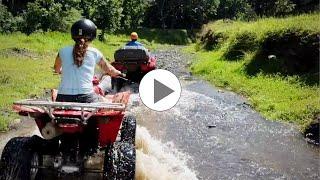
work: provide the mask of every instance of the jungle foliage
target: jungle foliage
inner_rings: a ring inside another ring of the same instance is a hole
[[[317,0],[186,0],[95,0],[28,0],[24,1],[14,0],[2,0],[0,8],[0,32],[7,32],[20,31],[29,34],[36,31],[66,31],[70,28],[70,24],[81,17],[92,19],[102,31],[102,36],[106,32],[123,31],[127,31],[136,29],[141,26],[152,28],[158,28],[169,29],[178,28],[191,30],[200,28],[204,24],[212,20],[221,19],[229,19],[252,20],[266,16],[282,16],[319,10],[319,4]]]

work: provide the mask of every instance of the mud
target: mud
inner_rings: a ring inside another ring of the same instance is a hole
[[[4,147],[9,140],[14,137],[18,137],[36,135],[40,135],[40,133],[37,128],[34,120],[28,118],[22,117],[21,122],[14,125],[15,126],[11,128],[11,130],[5,133],[0,133],[0,152],[1,154]]]
[[[320,145],[319,143],[320,139],[319,134],[320,136],[320,115],[318,115],[318,116],[314,122],[312,123],[311,124],[305,131],[304,136],[307,142],[311,144],[317,145],[318,146]]]
[[[13,47],[15,48],[1,49],[0,51],[0,55],[4,56],[5,57],[12,57],[12,56],[16,57],[23,58],[27,57],[33,59],[38,59],[42,57],[42,56],[37,53],[32,51],[25,48],[21,48]]]

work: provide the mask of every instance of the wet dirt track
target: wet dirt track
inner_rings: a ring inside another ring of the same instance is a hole
[[[158,179],[162,180],[173,179],[273,179],[319,179],[320,153],[319,148],[305,142],[301,134],[291,125],[268,121],[263,118],[248,106],[245,99],[234,93],[218,89],[203,81],[198,80],[191,76],[186,67],[190,57],[181,53],[182,47],[175,47],[164,50],[160,50],[155,53],[159,61],[159,68],[166,69],[174,73],[180,78],[183,90],[182,95],[177,105],[170,110],[163,112],[152,111],[145,107],[139,100],[138,94],[132,94],[133,105],[129,110],[137,117],[138,125],[136,137],[137,158],[136,169],[136,179]],[[17,129],[5,134],[0,134],[0,150],[12,136],[22,136],[37,133],[32,121],[24,122]],[[138,87],[134,85],[128,88],[135,91]]]

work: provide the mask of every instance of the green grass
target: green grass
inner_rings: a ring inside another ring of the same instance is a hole
[[[12,103],[16,100],[28,98],[36,96],[40,96],[44,93],[44,89],[57,88],[59,81],[59,76],[53,74],[53,68],[54,60],[59,49],[67,45],[72,45],[73,43],[69,33],[51,32],[45,33],[36,33],[29,36],[21,33],[5,34],[0,35],[0,121],[0,131],[7,131],[9,122],[18,116],[11,111]],[[140,35],[140,40],[148,49],[153,50],[164,47],[168,44],[172,44],[175,40],[183,42],[182,40],[186,38],[182,30],[170,31],[152,30],[144,29]],[[105,43],[97,40],[93,41],[93,46],[98,48],[107,58],[112,60],[114,51],[125,44],[129,40],[129,35],[119,34],[115,35],[107,35]]]
[[[254,62],[265,61],[265,59],[256,59],[261,57],[256,55],[261,52],[261,45],[270,34],[276,34],[280,39],[285,32],[304,33],[305,36],[320,35],[320,27],[319,14],[310,14],[280,19],[272,18],[263,19],[253,22],[227,21],[219,21],[206,25],[202,31],[202,37],[210,28],[215,36],[219,34],[221,38],[211,51],[205,50],[201,43],[194,45],[193,49],[188,47],[189,52],[197,48],[196,59],[191,68],[194,73],[202,77],[217,86],[226,88],[241,94],[247,97],[251,105],[265,117],[271,120],[278,120],[295,123],[300,126],[302,130],[312,122],[320,112],[320,92],[319,83],[307,84],[299,74],[291,75],[280,73],[267,73],[261,70],[262,67],[256,67],[257,73],[253,75],[247,72],[248,64]],[[237,50],[244,52],[241,57],[235,60],[226,55],[235,45]],[[239,43],[239,39],[243,40]],[[250,43],[250,39],[253,39]]]
[[[306,31],[310,33],[316,33],[320,32],[320,20],[319,22],[320,16],[318,12],[314,14],[305,14],[297,16],[294,16],[286,18],[263,18],[256,21],[249,22],[237,21],[225,21],[221,20],[214,22],[208,24],[204,26],[202,32],[205,32],[210,29],[217,33],[221,33],[225,34],[230,37],[234,37],[238,34],[240,34],[244,32],[248,32],[254,34],[258,37],[258,40],[263,40],[265,35],[269,32],[275,31],[296,30],[301,30]]]
[[[28,98],[36,96],[46,88],[56,88],[58,81],[58,76],[54,76],[51,69],[53,57],[47,56],[49,57],[43,57],[36,60],[35,59],[18,57],[19,58],[0,58],[0,118],[0,129],[4,131],[7,127],[7,123],[14,117],[11,111],[12,102],[19,99]]]
[[[318,50],[318,36],[320,32],[320,13],[316,13],[314,14],[306,14],[285,18],[263,18],[253,22],[231,21],[225,21],[221,20],[210,23],[204,26],[198,36],[205,37],[209,31],[213,32],[211,36],[216,40],[213,42],[207,39],[203,42],[198,44],[198,49],[205,48],[209,50],[216,49],[224,49],[224,56],[231,60],[233,56],[242,55],[247,52],[253,52],[259,50],[266,51],[265,47],[267,44],[270,51],[270,41],[275,47],[288,50],[293,48],[291,43],[296,43],[296,46],[301,46],[305,47],[304,51],[312,49]],[[286,41],[288,47],[278,47],[283,45],[278,42],[282,42]],[[303,51],[301,52],[297,52],[299,56],[304,56]],[[306,48],[306,43],[310,46]],[[280,54],[278,55],[283,55],[284,53]]]
[[[68,33],[52,32],[46,33],[37,33],[27,36],[21,33],[17,33],[6,35],[0,35],[0,39],[2,43],[0,45],[0,50],[7,49],[17,48],[22,49],[24,48],[30,51],[40,55],[51,55],[55,56],[59,49],[67,45],[73,45],[73,41]],[[117,49],[122,46],[127,42],[128,42],[129,36],[119,34],[121,35],[106,35],[106,42],[101,42],[97,40],[93,41],[93,46],[97,48],[107,57],[113,59],[113,52]],[[140,41],[147,46],[151,50],[155,49],[159,45],[148,41],[143,38]]]

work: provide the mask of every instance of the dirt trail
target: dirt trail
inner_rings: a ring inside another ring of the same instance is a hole
[[[33,120],[26,118],[24,118],[20,121],[22,122],[17,124],[8,132],[4,133],[0,133],[0,152],[1,154],[4,147],[9,140],[14,137],[25,136],[29,136],[35,134],[39,135],[39,133],[35,123]]]

